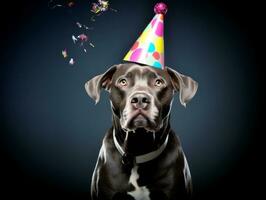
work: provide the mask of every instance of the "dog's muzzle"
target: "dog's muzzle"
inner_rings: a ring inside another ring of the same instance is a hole
[[[130,98],[129,100],[131,104],[134,109],[147,109],[151,102],[151,98],[150,95],[149,95],[145,93],[134,93]]]
[[[153,96],[146,92],[139,91],[135,92],[129,96],[125,107],[122,113],[121,123],[122,127],[126,130],[134,130],[138,128],[145,128],[149,130],[151,130],[156,126],[155,119],[158,115],[158,110],[155,105]]]

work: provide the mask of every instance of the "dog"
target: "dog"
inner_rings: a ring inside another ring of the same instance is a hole
[[[162,70],[135,63],[123,63],[111,67],[104,73],[93,78],[85,83],[85,89],[89,96],[97,102],[99,101],[101,89],[107,90],[110,94],[110,100],[112,111],[112,127],[109,129],[104,137],[92,178],[91,185],[91,196],[93,200],[161,200],[190,199],[192,192],[192,182],[189,167],[185,156],[178,138],[171,128],[170,123],[170,114],[173,98],[176,92],[179,92],[179,100],[184,107],[188,101],[192,99],[196,92],[199,84],[191,78],[180,73],[168,67]]]

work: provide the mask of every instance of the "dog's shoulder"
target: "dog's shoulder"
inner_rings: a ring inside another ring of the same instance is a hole
[[[161,163],[162,163],[163,167],[162,168],[172,167],[173,169],[177,169],[182,172],[188,168],[186,157],[183,150],[179,137],[177,136],[173,130],[172,129],[169,133],[169,139],[167,147],[161,158],[163,159]]]
[[[104,147],[106,148],[110,151],[114,151],[115,150],[114,146],[113,137],[113,128],[109,128],[106,133],[103,139],[102,145],[106,146]]]
[[[178,157],[180,157],[183,153],[183,151],[181,143],[179,137],[172,129],[169,133],[169,138],[168,149],[168,153],[170,152],[174,155]]]
[[[116,148],[114,144],[113,137],[113,128],[109,128],[111,129],[108,129],[103,139],[102,144],[101,150],[102,151],[99,153],[104,155],[105,163],[109,163],[110,165],[110,160],[112,164],[115,161],[119,162],[120,155]]]

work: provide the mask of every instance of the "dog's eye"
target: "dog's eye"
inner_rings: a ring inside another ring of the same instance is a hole
[[[158,78],[155,82],[155,86],[160,87],[163,85],[163,80],[159,79]]]
[[[127,84],[127,83],[126,79],[121,79],[120,81],[119,79],[119,84],[123,86],[126,86]]]

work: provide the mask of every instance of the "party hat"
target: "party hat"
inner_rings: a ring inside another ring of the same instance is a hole
[[[167,8],[166,4],[162,3],[157,3],[154,8],[154,11],[156,14],[148,25],[134,44],[130,50],[126,55],[123,60],[126,61],[138,63],[147,65],[160,69],[164,69],[164,36],[163,38],[164,32],[164,16],[167,12]]]

